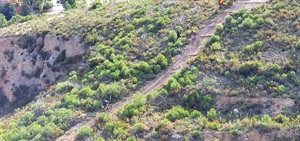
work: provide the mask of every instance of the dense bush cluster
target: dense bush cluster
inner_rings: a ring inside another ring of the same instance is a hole
[[[9,120],[4,120],[0,122],[0,128],[3,132],[0,135],[0,140],[8,140],[12,141],[27,140],[32,140],[39,141],[49,139],[54,139],[59,136],[63,134],[66,127],[66,123],[71,122],[75,117],[73,116],[75,116],[72,110],[67,109],[63,108],[53,108],[49,109],[45,108],[35,107],[33,111],[31,111],[24,113],[21,118]]]

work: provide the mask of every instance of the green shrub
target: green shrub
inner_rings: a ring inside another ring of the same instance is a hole
[[[293,79],[294,85],[299,86],[300,86],[300,79],[299,78],[295,78]]]
[[[176,31],[174,31],[172,30],[169,34],[168,42],[169,41],[175,43],[177,39],[177,35]]]
[[[125,140],[127,141],[137,141],[135,137],[130,137]]]
[[[155,59],[156,64],[159,64],[163,70],[164,69],[166,68],[168,64],[168,60],[166,58],[163,54],[158,54],[156,58]]]
[[[179,48],[183,47],[183,44],[181,40],[180,41],[181,38],[178,39],[180,40],[177,40],[174,45],[174,47]]]
[[[93,110],[99,109],[102,103],[100,101],[92,99],[92,98],[89,97],[81,101],[82,106],[84,109],[84,110],[90,111],[88,112],[93,111],[95,111]]]
[[[217,51],[222,49],[222,47],[220,43],[218,42],[214,42],[212,45],[212,50]]]
[[[150,66],[147,62],[143,61],[141,62],[140,62],[138,66],[139,70],[143,71],[141,72],[149,73],[151,71],[151,67]]]
[[[135,85],[136,84],[138,83],[138,79],[136,77],[132,77],[132,81]]]
[[[143,123],[139,123],[141,122],[137,123],[134,125],[134,131],[137,133],[142,132],[144,130],[145,124]]]
[[[280,73],[281,67],[280,65],[272,63],[266,63],[266,64],[260,67],[259,70],[263,72],[264,72],[265,76],[266,75],[272,76],[278,73]]]
[[[68,79],[69,81],[74,82],[77,80],[78,80],[77,73],[76,71],[71,71],[69,75],[70,75]]]
[[[154,73],[156,74],[160,72],[161,70],[161,66],[159,65],[155,65],[153,68]]]
[[[156,20],[156,24],[158,28],[162,28],[167,24],[170,19],[166,16],[162,17],[159,17],[157,21]]]
[[[239,130],[235,128],[233,129],[232,129],[228,132],[232,135],[238,135],[239,134]]]
[[[184,94],[181,99],[183,99],[181,100],[185,103],[188,103],[189,101],[189,95],[188,94]]]
[[[252,19],[248,17],[249,18],[245,18],[242,23],[242,26],[246,28],[250,28],[251,26],[252,24],[253,26],[254,21]]]
[[[198,130],[194,130],[192,133],[192,137],[195,138],[201,137],[200,136],[201,132]]]
[[[260,17],[260,18],[257,19],[256,22],[261,25],[262,24],[266,21],[264,19]]]
[[[212,108],[208,111],[207,112],[207,117],[209,120],[213,120],[217,118],[218,115],[217,114],[216,110],[213,108]]]
[[[57,107],[56,109],[52,109],[47,111],[46,115],[50,115],[49,119],[52,123],[53,122],[58,125],[61,124],[65,123],[66,121],[71,119],[73,116],[73,111],[71,109],[61,108],[58,109]]]
[[[268,115],[264,115],[261,119],[261,122],[256,126],[258,126],[260,130],[265,131],[270,131],[276,129],[281,129],[282,127],[282,125],[281,124],[276,122],[271,119],[273,118]]]
[[[213,35],[211,38],[211,42],[217,42],[221,40],[219,39],[221,39],[219,35]]]
[[[255,47],[257,48],[261,48],[263,46],[263,42],[261,41],[256,41],[254,44]]]
[[[279,85],[277,88],[277,92],[280,94],[283,94],[285,91],[285,87],[283,85]]]
[[[7,25],[7,20],[6,20],[4,15],[0,13],[0,28],[8,26]]]
[[[217,130],[219,130],[220,129],[222,125],[217,121],[212,121],[214,122],[210,122],[206,123],[205,127],[208,129]]]
[[[225,71],[224,75],[228,78],[231,78],[231,74],[232,75],[230,71],[226,70],[228,71]]]
[[[148,27],[148,32],[153,32],[154,34],[155,30],[155,25],[151,24],[149,24]]]
[[[170,91],[174,91],[172,92],[176,91],[175,92],[179,90],[181,87],[180,83],[178,83],[178,81],[176,79],[172,78],[170,78],[167,85],[167,90]]]
[[[101,89],[102,93],[101,91],[100,96],[101,97],[104,99],[111,99],[116,100],[121,98],[125,95],[126,95],[128,91],[126,87],[123,83],[119,82],[115,82],[111,83],[105,86]]]
[[[259,51],[257,50],[263,46],[263,42],[261,41],[256,41],[255,43],[250,45],[246,46],[245,50],[248,52],[254,53],[252,52]]]
[[[166,118],[170,119],[169,120],[174,122],[175,120],[185,118],[183,117],[187,117],[189,116],[189,112],[180,106],[176,106],[176,107],[171,108],[173,109],[168,110],[166,114]]]
[[[251,29],[258,29],[259,28],[259,24],[255,22],[253,22],[250,26]]]
[[[70,83],[66,82],[61,82],[57,84],[56,87],[56,92],[61,93],[65,93],[69,91],[73,88]]]
[[[219,32],[223,31],[224,27],[224,25],[220,23],[216,25],[216,31]]]
[[[200,111],[194,110],[191,112],[191,117],[194,118],[196,118],[202,116],[202,113]]]
[[[163,119],[160,123],[155,129],[158,130],[161,128],[165,127],[170,124],[170,121],[167,119]]]
[[[145,105],[146,103],[146,97],[140,93],[135,93],[137,94],[134,94],[133,98],[133,102],[129,104],[125,105],[126,106],[117,113],[117,114],[119,118],[132,118],[134,116],[142,114],[146,109]]]
[[[34,121],[36,117],[35,116],[32,112],[26,112],[25,115],[22,116],[21,121],[20,120],[21,125],[26,126],[33,122]]]
[[[80,100],[77,94],[75,94],[69,93],[65,95],[62,101],[63,101],[63,105],[68,108],[74,108],[78,106],[79,106],[80,102]]]
[[[258,70],[261,65],[262,67],[262,63],[257,61],[248,61],[243,63],[242,63],[238,71],[239,73],[243,75],[248,76],[252,73],[254,73]]]
[[[128,28],[128,32],[133,31],[135,29],[134,25],[130,24],[129,24],[127,28]]]
[[[213,105],[215,101],[213,97],[212,96],[208,94],[209,95],[205,95],[202,102],[200,103],[202,103],[202,107],[205,109],[208,109],[209,108]]]
[[[83,140],[87,137],[91,136],[93,133],[93,129],[92,128],[87,126],[84,126],[80,128],[78,133],[77,134],[75,138],[77,139],[75,140]]]
[[[93,96],[95,92],[92,90],[90,86],[86,86],[79,91],[79,96],[82,98],[92,97]]]
[[[167,48],[172,48],[174,45],[174,43],[170,42],[168,42],[167,46],[169,47]]]
[[[282,6],[284,6],[282,2],[278,2],[274,5],[274,9],[278,10],[282,8],[284,7]]]
[[[274,122],[275,121],[278,123],[285,124],[289,124],[290,122],[290,118],[282,114],[278,114],[280,115],[276,115],[274,118]]]
[[[267,24],[274,24],[274,23],[273,19],[269,17],[270,18],[266,18],[265,21]]]
[[[107,122],[104,127],[105,128],[103,128],[105,132],[109,135],[113,135],[114,138],[126,138],[127,135],[128,137],[128,131],[126,130],[126,126],[128,126],[120,121],[115,121],[113,122]]]

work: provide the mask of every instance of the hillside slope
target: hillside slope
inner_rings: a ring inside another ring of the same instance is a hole
[[[101,130],[89,138],[98,137],[99,140],[130,138],[132,141],[136,138],[143,140],[253,140],[257,141],[280,140],[300,140],[300,135],[298,131],[300,126],[299,105],[299,68],[299,62],[298,55],[300,42],[299,37],[298,21],[299,5],[297,1],[272,1],[271,3],[255,8],[250,11],[244,10],[232,13],[226,20],[224,24],[216,26],[216,32],[209,41],[205,41],[206,47],[195,59],[190,60],[190,66],[173,76],[165,87],[146,96],[139,94],[135,95],[132,102],[117,112],[117,115],[103,114],[98,115],[96,129]],[[87,127],[83,127],[78,134],[84,132]]]
[[[48,139],[52,140],[63,134],[67,130],[78,123],[87,118],[88,115],[94,115],[101,110],[102,100],[107,99],[114,103],[120,100],[129,93],[136,91],[148,81],[153,79],[158,73],[167,68],[175,55],[181,52],[182,48],[188,41],[188,35],[191,30],[198,30],[207,19],[217,13],[215,3],[211,2],[175,1],[146,1],[144,2],[135,2],[131,5],[127,5],[122,3],[117,3],[106,5],[97,9],[92,9],[88,11],[76,10],[71,11],[55,16],[50,16],[44,15],[27,22],[10,26],[0,30],[2,37],[9,38],[16,35],[28,35],[33,32],[38,35],[47,35],[56,34],[64,42],[72,42],[75,37],[79,38],[82,49],[87,49],[88,54],[82,57],[85,68],[81,71],[80,66],[75,64],[75,68],[70,73],[66,81],[50,86],[50,88],[40,94],[29,104],[21,109],[16,109],[15,113],[1,119],[0,128],[0,140],[44,140]],[[183,31],[182,37],[178,37],[176,33],[177,29]],[[194,15],[195,11],[203,13],[202,15]],[[62,45],[55,48],[59,50],[65,47]],[[83,60],[87,60],[86,64]]]
[[[300,140],[299,129],[300,124],[299,105],[299,49],[300,45],[298,20],[300,9],[297,0],[284,1],[274,0],[257,8],[248,11],[244,9],[237,12],[230,11],[240,9],[242,5],[251,8],[253,2],[259,4],[257,0],[245,1],[221,12],[217,10],[217,5],[212,1],[201,1],[177,0],[175,1],[151,1],[137,2],[130,5],[122,3],[116,3],[87,11],[74,10],[54,17],[42,16],[41,20],[35,19],[22,24],[10,26],[0,31],[0,35],[11,37],[17,26],[24,35],[34,31],[38,35],[52,36],[53,33],[61,37],[60,41],[65,44],[58,47],[60,51],[77,36],[81,40],[71,47],[80,44],[80,48],[88,52],[81,60],[86,61],[84,70],[75,65],[66,80],[52,86],[37,96],[34,101],[10,115],[1,118],[0,127],[0,140],[54,140],[61,136],[59,139],[76,140],[256,140]],[[105,112],[101,107],[103,99],[107,99],[114,103],[111,114]],[[197,39],[189,43],[189,31],[201,29]],[[180,30],[184,33],[179,38],[175,32]],[[197,48],[201,40],[205,45]],[[36,27],[32,31],[27,28],[31,26]],[[208,41],[202,39],[212,36]],[[138,92],[132,96],[138,89],[144,93]],[[188,59],[196,54],[196,58]],[[188,44],[186,50],[183,48]],[[223,24],[216,24],[223,21]],[[149,92],[147,96],[143,94]]]

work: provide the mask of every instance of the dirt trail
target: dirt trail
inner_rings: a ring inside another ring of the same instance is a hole
[[[164,71],[157,75],[155,79],[147,83],[140,91],[144,94],[157,90],[163,87],[167,83],[169,78],[174,74],[179,71],[184,67],[188,66],[187,61],[195,56],[205,47],[200,43],[205,39],[209,39],[215,31],[215,26],[219,23],[223,23],[225,20],[227,15],[234,11],[236,11],[244,8],[249,9],[253,8],[253,7],[261,5],[269,0],[246,0],[242,1],[227,9],[210,20],[209,19],[201,30],[198,33],[195,40],[190,44],[187,45],[185,50],[180,54],[176,55],[174,58],[174,62]],[[69,141],[74,140],[78,129],[83,126],[93,126],[95,121],[94,117],[84,121],[78,124],[71,128],[62,136],[57,139],[57,141]],[[117,103],[113,105],[113,108],[110,114],[114,114],[122,107],[127,104],[131,102],[133,94],[132,94],[122,99]]]

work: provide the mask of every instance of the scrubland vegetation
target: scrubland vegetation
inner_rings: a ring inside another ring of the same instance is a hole
[[[3,118],[1,124],[1,128],[0,140],[44,140],[56,138],[62,134],[71,127],[85,118],[87,113],[104,111],[101,108],[102,100],[107,99],[114,103],[120,100],[128,94],[136,91],[148,81],[154,78],[156,74],[165,69],[172,61],[172,57],[180,52],[182,48],[187,41],[186,35],[192,30],[198,30],[203,23],[214,13],[210,12],[218,8],[211,2],[194,2],[189,1],[165,2],[148,2],[135,2],[130,5],[126,5],[122,3],[117,3],[101,6],[95,9],[85,10],[72,10],[55,17],[44,15],[21,24],[13,25],[6,27],[1,30],[1,36],[11,36],[17,34],[21,34],[36,33],[37,35],[50,34],[56,34],[68,40],[70,36],[77,36],[81,38],[84,45],[89,51],[85,59],[87,67],[81,71],[72,71],[68,80],[51,87],[44,97],[26,107],[26,110],[21,110],[17,113],[7,118]],[[83,128],[78,136],[78,139],[91,135],[89,128]],[[182,37],[177,37],[176,31],[182,31]],[[124,112],[123,115],[130,115],[130,112]],[[202,15],[194,14],[197,12],[202,12]],[[21,128],[23,132],[15,132]]]
[[[63,36],[67,41],[70,36],[80,36],[83,43],[90,51],[86,57],[88,68],[81,71],[72,71],[67,80],[51,87],[44,97],[12,115],[1,119],[0,126],[0,140],[43,140],[54,139],[64,134],[69,128],[82,121],[90,114],[97,114],[95,127],[82,126],[75,138],[81,140],[88,138],[94,140],[121,140],[134,141],[138,139],[169,140],[175,135],[179,135],[183,140],[202,140],[204,132],[225,131],[234,136],[251,130],[256,130],[265,133],[273,131],[299,129],[300,122],[299,107],[300,69],[299,71],[300,29],[299,21],[300,7],[296,0],[288,2],[276,0],[251,10],[241,10],[230,14],[224,23],[216,25],[216,33],[205,44],[204,50],[193,59],[189,61],[189,66],[173,76],[163,88],[145,96],[138,91],[147,81],[151,80],[160,72],[167,68],[176,54],[180,53],[186,43],[191,30],[198,30],[205,22],[209,18],[218,12],[214,2],[192,1],[180,1],[142,2],[129,5],[118,3],[111,5],[98,5],[87,11],[72,10],[59,17],[42,16],[41,19],[35,19],[18,26],[24,34],[29,32],[25,27],[36,27],[30,29],[39,34],[55,34]],[[216,103],[219,97],[268,98],[284,98],[294,100],[295,106],[281,109],[279,114],[274,114],[262,109],[269,109],[261,104],[256,105],[250,102],[230,103],[218,107]],[[104,113],[101,107],[103,99],[109,99],[112,103],[116,103],[130,93],[135,93],[132,102],[121,109],[114,115]],[[5,36],[11,35],[14,25],[0,31],[0,35]],[[183,36],[178,38],[176,33],[179,29],[183,32]]]
[[[99,140],[114,139],[127,140],[135,140],[131,138],[166,140],[172,139],[172,136],[178,134],[186,140],[202,140],[205,132],[217,130],[228,131],[229,134],[236,135],[253,130],[257,130],[263,133],[268,133],[272,131],[279,131],[283,132],[287,130],[299,128],[299,109],[296,105],[298,105],[299,93],[299,70],[297,66],[299,65],[298,52],[299,34],[297,15],[299,12],[299,6],[295,0],[287,4],[281,1],[274,1],[270,5],[266,5],[252,9],[251,11],[243,10],[230,14],[226,19],[225,23],[217,26],[217,31],[210,40],[206,42],[204,51],[199,54],[196,59],[190,60],[190,66],[172,77],[164,88],[146,96],[142,102],[134,101],[126,106],[118,112],[117,117],[105,114],[98,115],[98,128],[102,134],[96,133],[93,138],[99,137]],[[216,106],[215,103],[219,96],[228,97],[242,97],[246,99],[253,97],[282,98],[295,99],[295,106],[278,110],[283,111],[278,114],[267,113],[262,110],[252,111],[256,108],[268,109],[265,106],[252,104],[251,102],[237,103],[229,103],[220,108]],[[296,139],[296,137],[275,137],[281,139]],[[135,99],[143,99],[141,95],[137,94]],[[234,112],[235,107],[240,111]]]

